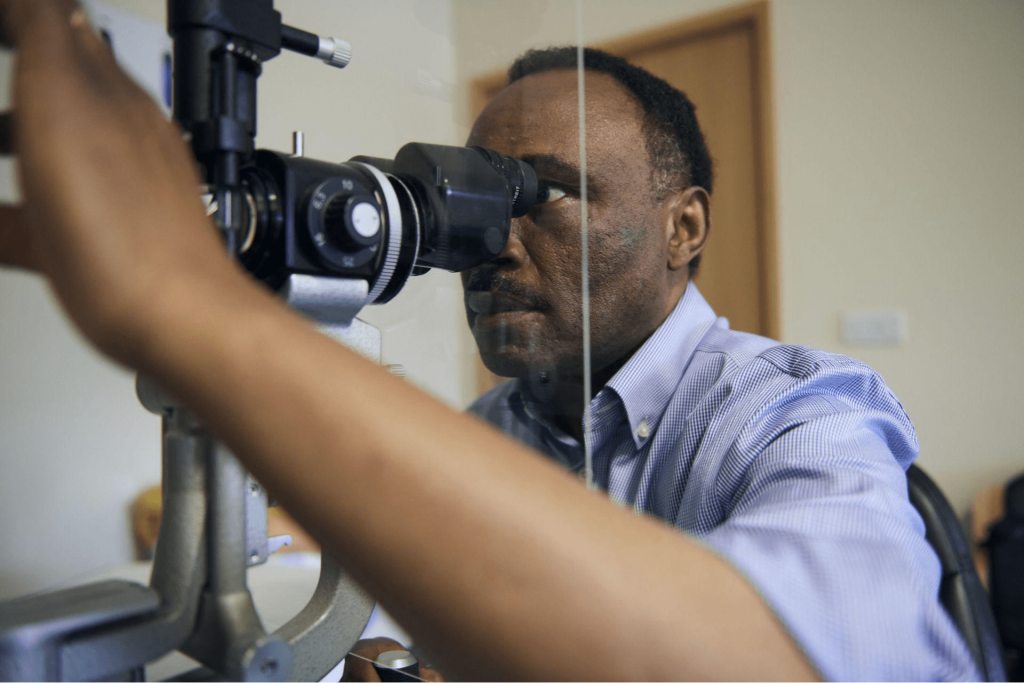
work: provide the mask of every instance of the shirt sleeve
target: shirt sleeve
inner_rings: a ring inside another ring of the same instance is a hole
[[[821,674],[829,680],[962,680],[979,678],[968,648],[937,598],[942,571],[937,557],[925,539],[923,522],[908,500],[905,471],[917,450],[916,438],[902,407],[877,375],[839,381],[834,374],[826,381],[810,378],[756,411],[736,436],[729,454],[737,480],[723,492],[730,513],[702,539],[738,569],[757,589]]]

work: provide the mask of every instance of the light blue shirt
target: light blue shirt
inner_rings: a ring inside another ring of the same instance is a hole
[[[593,399],[591,424],[584,434],[592,449],[594,481],[616,501],[666,521],[720,553],[756,587],[821,674],[831,680],[948,680],[980,678],[971,655],[937,597],[941,576],[939,560],[925,539],[923,522],[908,500],[905,472],[918,453],[918,442],[905,410],[877,373],[849,358],[730,330],[725,318],[717,318],[692,282],[671,315]],[[544,418],[544,406],[517,380],[503,384],[477,400],[469,410],[571,469],[583,469],[583,446]]]

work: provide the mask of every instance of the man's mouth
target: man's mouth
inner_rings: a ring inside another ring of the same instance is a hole
[[[492,315],[515,312],[542,311],[546,309],[546,303],[543,298],[535,295],[527,288],[512,279],[498,276],[494,269],[481,269],[472,272],[465,288],[465,303],[467,310],[476,315]]]
[[[536,310],[535,306],[502,292],[472,290],[465,293],[465,300],[467,308],[475,314],[495,314],[508,312]]]

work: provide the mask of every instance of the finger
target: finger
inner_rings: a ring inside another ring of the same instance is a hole
[[[341,680],[349,682],[364,681],[379,682],[380,678],[372,664],[359,656],[350,653],[345,659],[344,675]]]
[[[350,655],[346,657],[344,680],[349,681],[380,681],[380,677],[372,664],[382,652],[405,649],[403,645],[392,639],[384,637],[359,640],[351,649]]]
[[[0,206],[0,264],[19,267],[30,270],[36,270],[36,265],[33,256],[28,233],[25,227],[24,213],[21,208],[9,206]]]
[[[94,80],[98,76],[121,75],[109,46],[93,30],[86,11],[76,0],[0,0],[0,34],[4,42],[18,50],[18,62],[29,62],[29,70],[43,68],[72,79],[80,79],[83,72],[90,72]]]
[[[71,31],[62,48],[68,58],[55,61],[52,53],[37,46],[44,41],[32,41],[19,52],[15,84],[14,147],[25,162],[30,155],[36,165],[22,164],[22,171],[40,175],[39,159],[91,158],[95,161],[130,153],[146,153],[157,168],[148,175],[155,177],[162,169],[173,178],[196,178],[195,162],[190,150],[181,140],[180,132],[169,123],[152,100],[122,71],[105,43],[84,22],[79,29]],[[24,183],[26,200],[31,201],[36,184],[30,180]],[[52,189],[53,181],[61,175],[47,176],[46,189]]]
[[[32,12],[25,10],[11,11],[13,34],[17,42],[19,71],[26,73],[41,72],[38,79],[60,84],[79,83],[100,96],[108,99],[130,91],[130,80],[118,66],[110,48],[93,30],[86,11],[74,0],[47,0],[39,4],[41,9]]]
[[[421,664],[419,668],[419,677],[424,680],[436,683],[442,683],[446,680],[439,672],[434,669]]]
[[[358,641],[351,651],[354,653],[369,659],[373,660],[383,652],[406,649],[404,645],[393,639],[385,637],[377,637]]]
[[[76,9],[80,9],[76,0],[0,0],[0,44],[6,47],[17,49],[27,42],[28,37],[41,22],[47,30],[53,32],[51,45],[67,37],[67,32],[70,28],[70,20]]]
[[[123,88],[134,83],[119,66],[110,44],[102,38],[92,25],[87,14],[83,8],[79,7],[72,11],[69,22],[72,30],[71,35],[75,48],[86,54],[89,59],[82,65],[96,72],[93,76],[112,80],[108,87],[117,86]]]
[[[17,118],[31,118],[31,112],[18,112],[25,72],[34,73],[34,80],[57,93],[66,92],[66,84],[88,82],[92,91],[99,82],[105,86],[99,95],[109,100],[113,94],[129,92],[128,80],[117,66],[110,50],[91,28],[86,12],[75,0],[0,0],[0,38],[19,49],[16,64],[14,95],[14,111],[0,114],[0,155],[18,154]]]

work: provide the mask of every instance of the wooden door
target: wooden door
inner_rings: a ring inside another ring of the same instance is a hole
[[[712,198],[713,226],[696,281],[701,291],[718,314],[728,318],[732,328],[778,338],[779,328],[776,254],[772,130],[767,0],[759,1],[596,45],[650,71],[686,93],[694,103],[715,164],[715,186]],[[474,117],[504,84],[504,73],[474,81],[472,101]],[[481,365],[481,390],[494,384]]]

